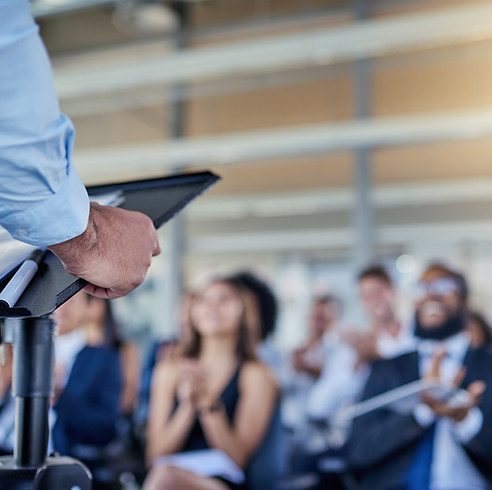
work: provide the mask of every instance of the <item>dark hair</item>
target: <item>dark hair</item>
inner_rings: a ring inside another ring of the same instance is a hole
[[[393,287],[393,283],[390,276],[384,267],[380,265],[371,265],[360,272],[357,277],[357,281],[360,282],[365,279],[374,278],[379,279],[386,283],[388,286]]]
[[[460,296],[462,300],[466,302],[468,298],[469,294],[469,288],[467,282],[465,278],[462,274],[439,262],[435,262],[430,264],[425,270],[423,275],[433,270],[438,271],[442,273],[447,276],[451,277],[456,283],[458,287]]]
[[[470,311],[468,315],[469,315],[469,321],[473,321],[479,326],[482,333],[484,337],[484,345],[481,347],[492,347],[492,329],[490,325],[484,316],[480,313],[476,311]]]
[[[256,359],[247,324],[244,309],[241,316],[237,342],[236,347],[236,354],[240,362],[243,362]],[[191,317],[190,332],[189,338],[185,340],[181,346],[184,357],[197,358],[201,349],[201,337],[196,328]],[[231,287],[241,299],[244,305],[243,298],[247,291],[243,284],[233,277],[222,277],[210,281],[206,287],[215,284],[225,284]]]
[[[260,319],[261,339],[264,340],[274,331],[278,312],[278,307],[277,300],[271,288],[262,280],[255,275],[248,271],[242,271],[231,276],[231,279],[240,283],[255,296],[258,302]]]
[[[120,327],[114,316],[111,301],[107,299],[95,297],[86,293],[87,302],[100,301],[105,303],[105,314],[103,322],[103,345],[112,348],[119,349],[124,342],[120,332]]]

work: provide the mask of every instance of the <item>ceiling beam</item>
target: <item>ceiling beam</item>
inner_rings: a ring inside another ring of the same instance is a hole
[[[113,180],[116,174],[121,180],[138,177],[155,176],[180,167],[196,167],[225,165],[278,158],[323,154],[360,148],[373,148],[472,139],[492,135],[492,107],[485,110],[450,112],[427,115],[382,118],[251,132],[132,145],[76,151],[73,158],[84,182],[92,184]]]
[[[351,249],[354,244],[355,234],[351,228],[332,228],[326,229],[289,230],[270,232],[217,234],[202,236],[190,236],[187,245],[187,253],[199,254],[271,253]],[[492,222],[488,220],[450,223],[391,225],[379,227],[376,232],[376,246],[408,247],[413,244],[438,244],[443,242],[447,244],[480,241],[492,242]]]
[[[34,17],[38,19],[67,13],[85,9],[114,4],[117,3],[117,0],[68,0],[55,2],[42,0],[32,1],[32,6],[31,10]]]
[[[304,32],[224,45],[186,50],[164,57],[160,56],[141,58],[91,68],[85,67],[59,67],[55,72],[55,80],[60,100],[150,86],[206,80],[256,73],[265,73],[295,67],[332,64],[338,62],[384,55],[439,46],[452,45],[492,38],[492,3],[481,3],[420,13],[359,22],[345,26],[320,29]]]
[[[349,211],[355,205],[354,192],[353,188],[326,188],[321,190],[314,190],[291,192],[286,192],[266,195],[258,194],[212,197],[201,200],[199,206],[191,206],[184,211],[190,220],[233,220],[251,217],[255,218],[311,215],[309,214]],[[418,182],[407,184],[389,184],[374,186],[371,195],[372,205],[377,209],[392,209],[406,206],[441,205],[446,204],[492,202],[492,178],[467,179]]]

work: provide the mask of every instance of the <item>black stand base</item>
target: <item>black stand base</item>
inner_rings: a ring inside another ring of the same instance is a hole
[[[67,457],[47,457],[43,465],[33,468],[22,468],[16,467],[12,456],[0,457],[0,490],[92,490],[92,479],[89,471],[84,465],[77,461]]]

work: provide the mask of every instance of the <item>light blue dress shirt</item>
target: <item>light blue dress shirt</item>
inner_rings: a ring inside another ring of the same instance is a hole
[[[60,112],[49,59],[38,33],[38,28],[31,15],[29,0],[0,0],[0,223],[15,239],[38,246],[47,246],[67,240],[81,234],[87,226],[89,210],[89,200],[85,189],[71,161],[74,130],[70,120]]]

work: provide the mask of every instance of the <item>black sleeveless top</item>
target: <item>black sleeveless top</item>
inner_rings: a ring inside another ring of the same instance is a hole
[[[222,392],[220,397],[224,405],[226,414],[230,422],[232,422],[234,417],[239,396],[238,382],[240,373],[240,367],[239,365],[234,374]],[[192,451],[196,450],[209,449],[209,447],[198,419],[196,419],[186,441],[185,442],[182,451]]]

